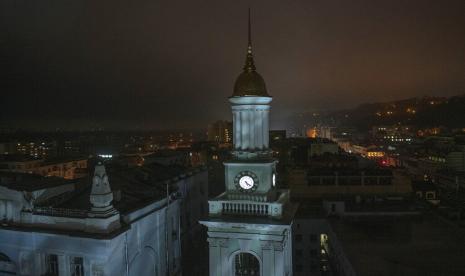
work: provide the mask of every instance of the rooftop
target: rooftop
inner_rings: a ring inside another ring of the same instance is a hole
[[[25,173],[5,172],[0,172],[0,185],[12,190],[21,191],[34,191],[75,183],[75,180],[67,180],[62,178],[54,177],[45,177],[37,175]]]
[[[153,164],[141,167],[126,168],[106,166],[111,190],[118,195],[114,197],[113,206],[123,214],[127,213],[154,202],[166,198],[166,181],[170,181],[178,177],[186,176],[192,169],[174,165],[168,166]],[[79,180],[78,186],[73,197],[57,206],[53,207],[73,209],[89,210],[91,207],[89,199],[92,185],[92,177],[86,177]],[[170,186],[170,192],[174,192],[175,187]]]
[[[345,253],[358,275],[362,276],[421,275],[443,275],[454,276],[465,275],[465,264],[464,260],[465,250],[465,234],[463,229],[458,229],[446,223],[441,218],[429,214],[415,220],[409,218],[392,221],[377,221],[349,222],[337,219],[329,221]]]

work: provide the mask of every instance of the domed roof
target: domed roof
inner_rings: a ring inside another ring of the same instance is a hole
[[[254,70],[245,70],[237,77],[234,87],[234,91],[233,96],[260,96],[269,97],[266,89],[266,85],[261,75]]]
[[[248,46],[246,60],[245,65],[242,72],[236,80],[234,87],[234,91],[232,97],[253,96],[269,97],[264,80],[260,74],[256,72],[256,67],[255,67],[252,53],[251,38],[250,8],[249,10],[248,31]]]

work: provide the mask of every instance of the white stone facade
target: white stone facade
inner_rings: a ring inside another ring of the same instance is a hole
[[[123,195],[123,199],[113,203],[113,194],[110,188],[110,183],[120,183],[119,188],[124,187],[131,175],[126,173],[123,178],[113,175],[107,176],[103,166],[98,164],[92,184],[87,193],[77,193],[80,197],[71,200],[87,199],[86,207],[79,209],[48,207],[46,201],[74,192],[75,185],[66,180],[51,186],[47,184],[32,191],[24,191],[13,185],[3,183],[0,187],[0,252],[0,273],[10,273],[14,275],[63,275],[67,276],[98,275],[135,275],[139,276],[168,275],[179,275],[181,271],[181,247],[182,239],[189,239],[191,230],[196,226],[199,218],[207,213],[208,175],[205,168],[192,169],[157,184],[157,190],[164,190],[169,186],[171,191],[169,205],[164,193],[153,198],[143,196],[144,201],[151,199],[148,203],[138,202],[137,194]],[[148,184],[138,184],[133,181],[131,185],[135,190],[143,188]],[[113,204],[123,209],[123,214],[114,208]],[[152,189],[144,193],[153,193]]]
[[[233,138],[234,147],[235,151],[246,151],[250,152],[267,150],[269,146],[269,114],[270,108],[269,104],[273,99],[270,97],[252,97],[231,97],[229,100],[232,105],[234,137]]]
[[[292,275],[292,253],[291,226],[286,224],[282,225],[251,223],[234,223],[209,221],[203,223],[209,228],[208,235],[208,239],[210,251],[209,263],[210,275],[214,275],[235,276],[237,271],[234,261],[237,254],[244,253],[252,254],[259,261],[259,276],[271,276]]]
[[[49,264],[47,260],[48,256],[53,255],[57,256],[58,275],[70,276],[80,274],[73,274],[73,257],[82,258],[82,275],[166,275],[167,267],[166,253],[168,247],[168,258],[170,276],[179,271],[180,264],[179,220],[180,204],[179,200],[172,202],[166,212],[166,201],[162,200],[126,215],[122,218],[129,226],[113,235],[105,236],[94,234],[84,235],[67,231],[38,231],[26,228],[21,229],[4,227],[0,228],[0,251],[11,259],[11,265],[16,271],[17,275],[42,275],[47,273]],[[169,231],[167,248],[165,241],[165,230]]]

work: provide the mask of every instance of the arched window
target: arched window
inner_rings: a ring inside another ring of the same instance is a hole
[[[235,268],[235,276],[259,276],[260,274],[260,264],[258,259],[253,255],[249,253],[240,253],[235,256],[234,264]]]

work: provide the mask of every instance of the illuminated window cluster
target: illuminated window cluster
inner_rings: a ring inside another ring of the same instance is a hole
[[[405,138],[394,136],[384,136],[383,138],[387,140],[389,140],[393,142],[408,142],[412,141],[412,138]]]
[[[441,157],[435,156],[429,156],[428,159],[435,162],[445,163],[446,161],[446,159]]]
[[[370,158],[379,158],[384,157],[385,153],[384,152],[376,151],[370,151],[372,152],[367,152],[367,156]]]

